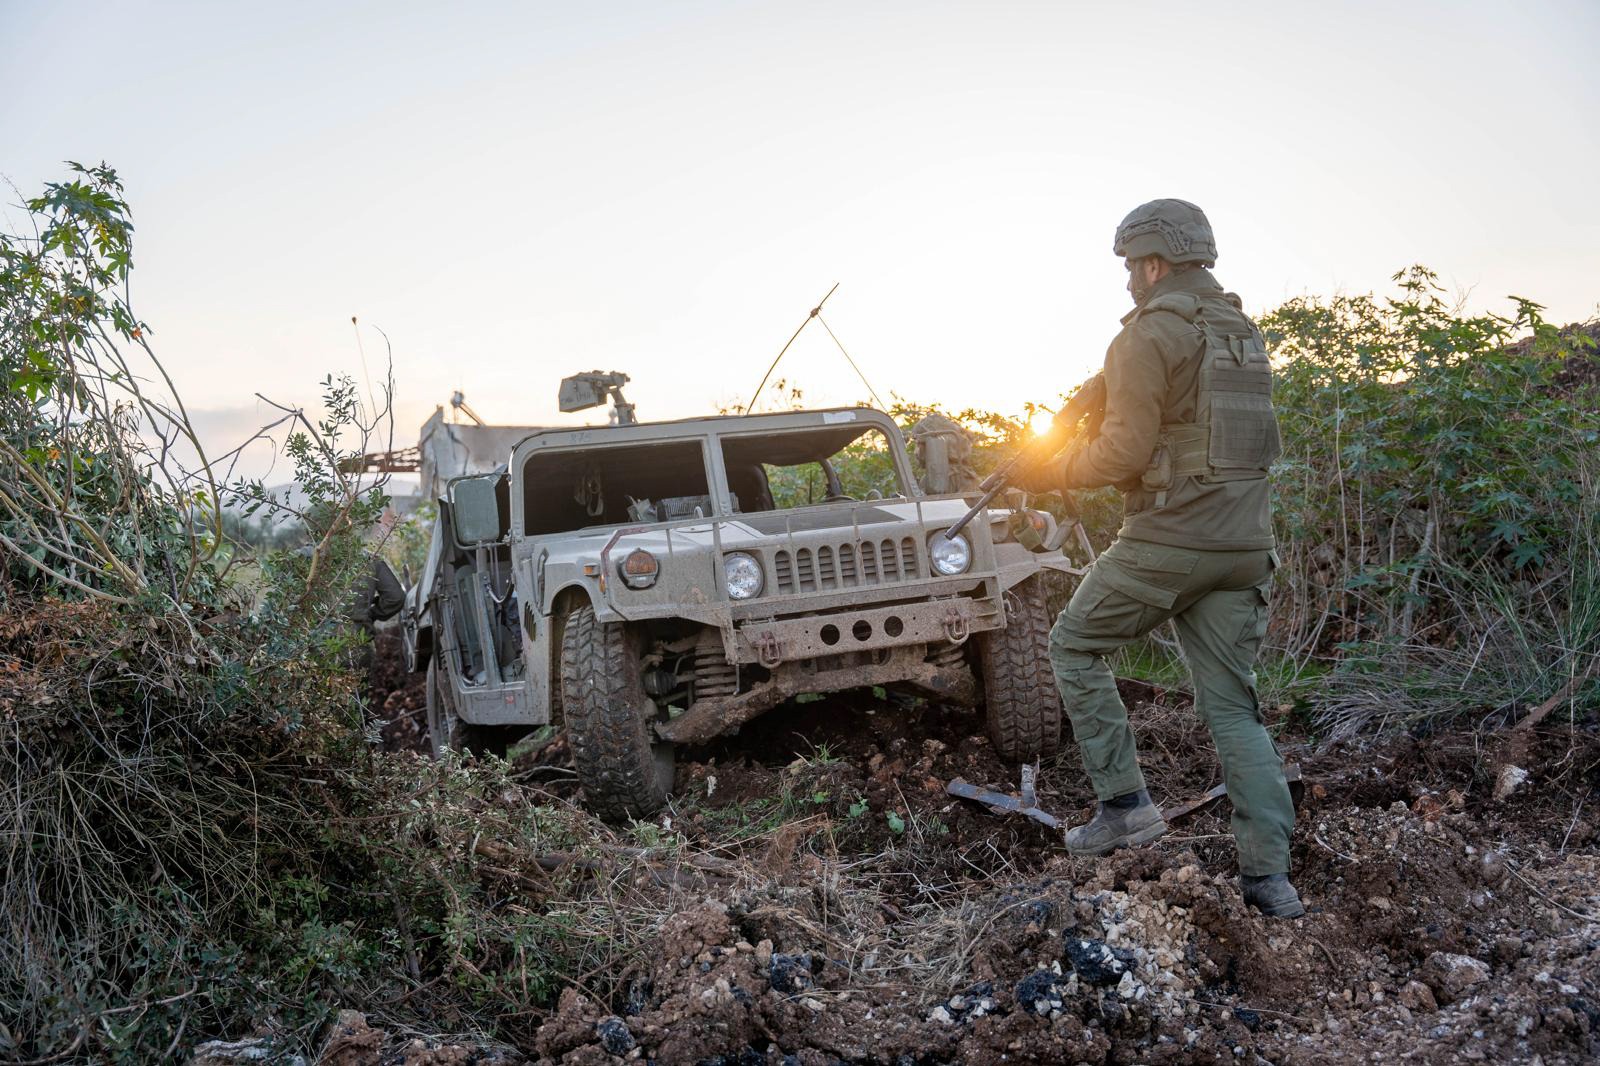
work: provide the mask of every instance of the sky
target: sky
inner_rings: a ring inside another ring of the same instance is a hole
[[[1297,295],[1388,290],[1391,274],[1425,262],[1475,310],[1509,311],[1509,293],[1537,299],[1559,323],[1594,317],[1600,297],[1600,68],[1600,3],[1578,2],[1250,3],[521,3],[58,3],[0,0],[0,178],[0,218],[17,225],[19,199],[66,175],[63,160],[107,161],[123,176],[136,222],[134,305],[215,451],[272,414],[254,395],[309,404],[327,372],[375,376],[392,350],[401,444],[456,389],[487,422],[561,424],[595,419],[556,412],[558,379],[580,370],[624,370],[642,418],[679,418],[746,401],[785,340],[835,282],[823,316],[881,397],[1016,413],[1029,401],[1047,404],[1097,368],[1129,302],[1111,234],[1126,211],[1151,198],[1176,195],[1204,207],[1218,235],[1218,278],[1256,313]],[[825,332],[809,326],[777,369],[813,405],[854,404],[868,393]]]

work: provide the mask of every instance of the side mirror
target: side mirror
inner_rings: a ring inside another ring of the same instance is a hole
[[[459,478],[450,485],[451,516],[456,542],[463,547],[471,547],[498,541],[501,537],[499,508],[496,491],[499,475]]]

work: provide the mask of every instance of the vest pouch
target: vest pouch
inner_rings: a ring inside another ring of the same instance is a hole
[[[1209,331],[1200,385],[1209,428],[1208,455],[1209,481],[1229,481],[1264,477],[1281,451],[1281,441],[1271,398],[1271,370],[1265,347],[1258,334],[1227,336]]]
[[[1148,466],[1141,476],[1141,486],[1145,491],[1159,493],[1171,488],[1174,480],[1172,452],[1169,440],[1164,433],[1158,439],[1157,445]]]

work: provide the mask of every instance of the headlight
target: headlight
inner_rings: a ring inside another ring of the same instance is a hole
[[[658,561],[651,553],[642,549],[634,549],[618,565],[619,578],[631,589],[641,590],[650,588],[656,581],[659,571]]]
[[[742,552],[734,552],[726,555],[723,560],[725,583],[726,590],[731,599],[746,600],[761,594],[764,584],[764,576],[759,562],[752,555]]]
[[[963,534],[956,534],[952,539],[939,532],[929,539],[929,547],[932,564],[935,571],[947,577],[963,573],[971,566],[972,554],[970,543]]]

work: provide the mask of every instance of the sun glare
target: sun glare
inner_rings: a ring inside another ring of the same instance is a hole
[[[1028,427],[1030,434],[1036,437],[1044,435],[1050,430],[1054,416],[1054,412],[1041,408],[1036,408],[1030,416],[1028,422]]]

